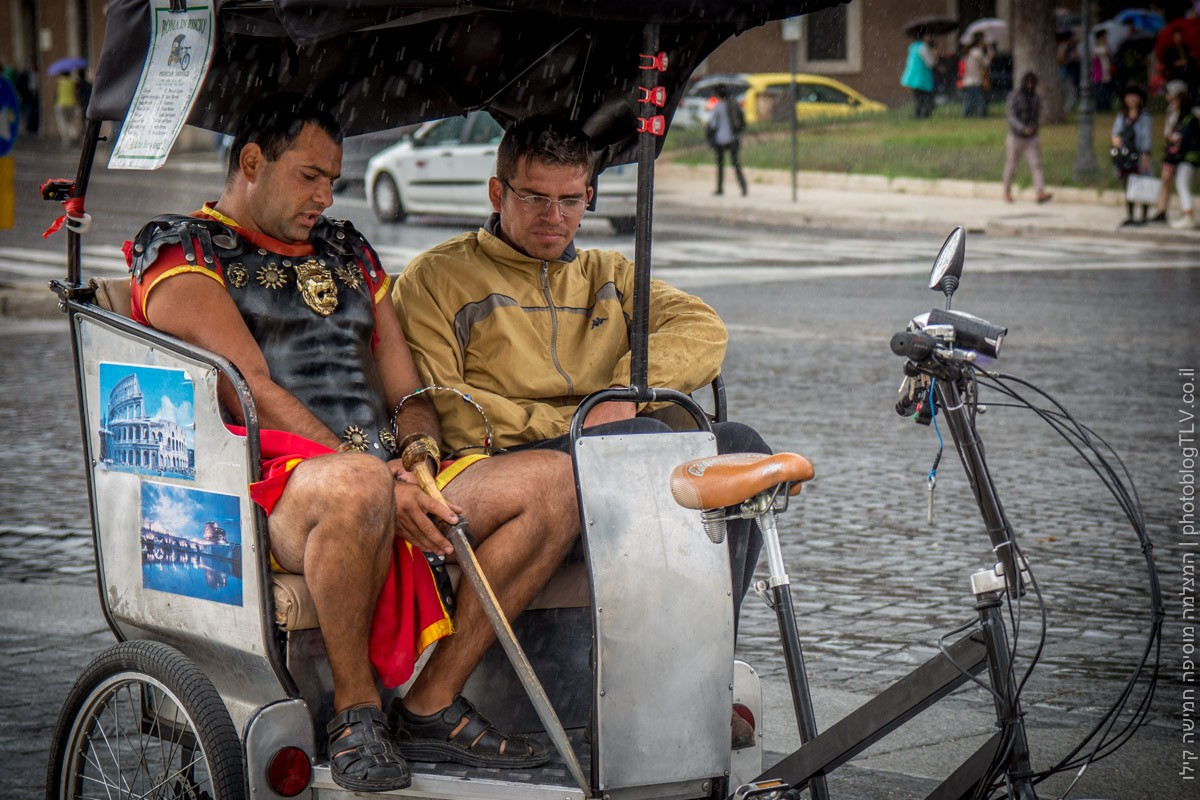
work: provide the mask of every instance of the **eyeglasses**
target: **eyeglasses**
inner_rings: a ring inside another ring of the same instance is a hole
[[[587,200],[579,198],[566,198],[555,200],[545,196],[537,195],[522,195],[518,192],[506,180],[501,179],[502,184],[511,191],[521,202],[529,213],[545,214],[553,204],[557,204],[559,211],[563,217],[568,218],[578,217],[582,215],[587,205]]]

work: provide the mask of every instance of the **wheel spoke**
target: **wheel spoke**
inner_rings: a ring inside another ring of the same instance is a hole
[[[53,740],[51,796],[81,800],[242,800],[244,775],[237,733],[228,717],[213,716],[223,710],[220,698],[205,675],[174,650],[153,642],[123,642],[95,659],[72,689]],[[205,721],[205,729],[197,728],[197,711]]]

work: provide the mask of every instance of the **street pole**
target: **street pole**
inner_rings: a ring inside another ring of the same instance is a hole
[[[798,69],[798,42],[802,33],[801,17],[793,17],[782,20],[782,38],[790,43],[791,75],[791,84],[789,94],[790,101],[791,139],[791,177],[792,199],[793,203],[798,202],[798,122],[796,116],[796,107],[798,100],[798,95],[796,82]]]
[[[1091,0],[1082,0],[1081,5],[1080,23],[1082,28],[1080,46],[1080,66],[1077,157],[1074,167],[1074,174],[1077,179],[1084,179],[1095,175],[1099,169],[1094,149],[1093,133],[1094,111],[1094,102],[1091,79]]]
[[[791,43],[791,75],[789,115],[791,128],[791,186],[793,203],[798,202],[798,124],[796,110],[798,100],[797,83],[798,61],[798,42],[794,40]]]

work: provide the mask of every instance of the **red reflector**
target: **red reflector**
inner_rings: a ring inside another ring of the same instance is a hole
[[[745,721],[753,728],[756,729],[756,725],[753,713],[751,711],[747,706],[736,702],[732,707],[733,711]]]
[[[276,793],[285,797],[292,797],[298,795],[308,787],[311,779],[311,764],[306,753],[298,747],[289,746],[278,750],[272,758],[268,768],[268,776],[269,784]]]

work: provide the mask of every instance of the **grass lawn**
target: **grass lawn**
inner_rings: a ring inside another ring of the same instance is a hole
[[[921,178],[948,178],[1000,182],[1005,158],[1006,123],[1003,106],[991,106],[987,119],[964,119],[958,106],[940,106],[931,120],[913,120],[910,110],[897,110],[850,119],[808,121],[800,126],[798,150],[799,169]],[[1095,153],[1100,168],[1093,178],[1080,182],[1073,175],[1079,133],[1075,121],[1041,128],[1042,162],[1049,185],[1116,187],[1109,157],[1109,137],[1114,117],[1113,113],[1095,115],[1093,122]],[[753,168],[791,169],[791,129],[784,123],[759,126],[748,131],[742,142],[742,165]],[[665,147],[666,156],[680,163],[710,163],[714,157],[704,142],[702,129],[671,128]],[[1030,183],[1028,168],[1021,162],[1016,178],[1021,186]],[[1161,112],[1154,116],[1156,139],[1160,138]]]

